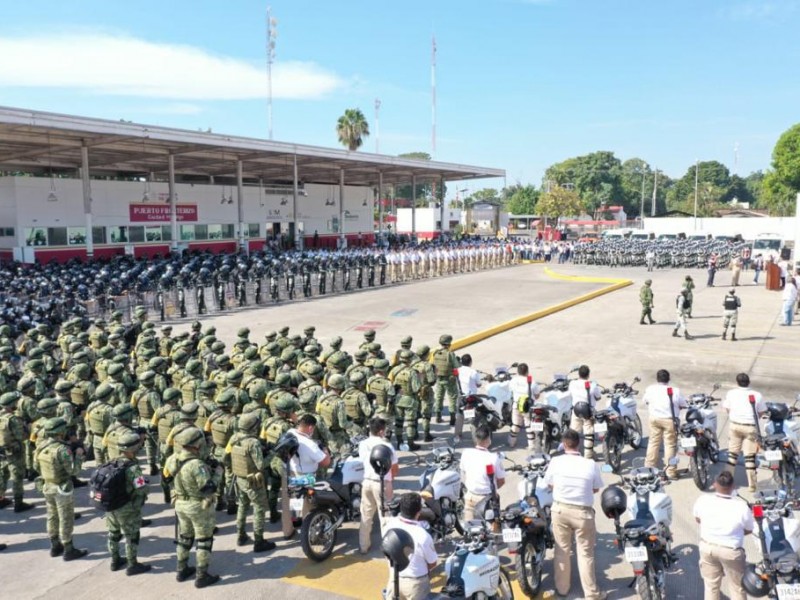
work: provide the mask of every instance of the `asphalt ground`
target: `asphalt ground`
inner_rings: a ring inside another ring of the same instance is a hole
[[[738,288],[742,301],[737,342],[720,341],[722,302],[726,287],[706,288],[704,271],[691,272],[698,284],[690,329],[695,341],[672,338],[673,302],[686,272],[609,269],[551,264],[553,271],[578,278],[615,277],[634,280],[634,285],[585,302],[469,346],[459,352],[471,352],[476,368],[486,371],[516,361],[527,361],[538,381],[549,381],[553,374],[580,363],[591,365],[593,378],[604,385],[641,375],[640,390],[654,381],[657,368],[669,369],[675,384],[687,393],[710,390],[712,383],[721,382],[720,396],[733,386],[736,372],[750,372],[754,387],[771,400],[793,400],[800,342],[796,328],[778,327],[780,295],[749,284]],[[220,532],[215,541],[211,572],[222,574],[222,582],[201,592],[174,580],[173,510],[160,503],[160,489],[155,481],[144,515],[154,520],[153,526],[143,530],[139,559],[154,566],[153,572],[133,578],[109,571],[104,522],[89,504],[86,488],[76,491],[76,504],[84,517],[76,523],[75,544],[92,552],[87,558],[69,563],[49,558],[43,502],[27,484],[27,498],[38,505],[37,509],[17,516],[8,509],[0,511],[0,540],[10,545],[0,556],[0,579],[3,598],[95,598],[109,595],[135,594],[137,598],[175,598],[197,593],[205,597],[336,599],[341,598],[379,598],[387,573],[375,532],[372,552],[364,558],[357,553],[357,524],[344,525],[333,557],[318,566],[304,558],[298,540],[283,541],[277,526],[269,526],[267,536],[279,543],[276,552],[257,555],[236,546],[234,518],[217,512]],[[457,339],[606,287],[607,283],[550,277],[539,264],[489,271],[237,312],[208,319],[217,326],[217,335],[231,345],[240,326],[249,326],[252,340],[261,342],[263,333],[286,323],[298,334],[306,324],[317,325],[317,336],[323,344],[341,334],[349,351],[358,346],[363,328],[374,327],[388,355],[406,334],[433,347],[440,333],[449,332]],[[674,501],[673,533],[680,561],[667,578],[669,598],[701,598],[702,585],[697,566],[698,533],[690,509],[700,493],[687,476],[666,488]],[[630,567],[613,547],[613,524],[598,511],[597,569],[600,586],[614,598],[633,598]],[[657,325],[639,326],[638,289],[648,276],[654,280]],[[397,491],[416,489],[419,467],[415,456],[403,453]],[[512,502],[517,476],[511,475],[501,494],[503,504]],[[551,597],[553,587],[549,552],[542,597]],[[721,446],[726,446],[727,419],[719,415]],[[575,568],[570,599],[582,596]],[[756,539],[750,538],[746,545],[749,557],[758,557]],[[527,452],[520,449],[507,453],[512,460],[522,460]],[[495,444],[502,450],[507,433],[496,434]],[[625,466],[644,449],[623,455]],[[434,426],[435,434],[447,435],[445,425]],[[613,474],[603,474],[606,485],[618,480]],[[644,406],[639,408],[646,430],[647,412]],[[740,467],[736,481],[744,486],[744,475]],[[728,274],[717,275],[718,287]],[[450,549],[441,547],[442,561]]]

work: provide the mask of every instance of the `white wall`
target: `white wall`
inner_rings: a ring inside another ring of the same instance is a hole
[[[732,235],[741,234],[744,239],[754,239],[758,234],[769,233],[779,234],[786,241],[795,239],[798,219],[794,217],[756,217],[698,218],[696,230],[693,217],[681,218],[644,218],[644,230],[653,232],[657,234],[670,234],[684,233],[688,235],[696,231],[706,232],[715,235]]]
[[[440,208],[417,208],[415,217],[416,231],[428,233],[439,231],[438,225],[440,214]],[[398,208],[397,215],[396,229],[397,233],[412,233],[412,209],[408,208]],[[444,226],[444,231],[449,231],[449,225],[450,221],[460,222],[462,210],[458,209],[445,209],[444,214],[445,221]]]

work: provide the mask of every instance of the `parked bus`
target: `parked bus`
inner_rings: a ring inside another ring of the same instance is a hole
[[[776,261],[780,260],[781,250],[783,244],[783,240],[779,234],[771,233],[763,233],[757,235],[753,242],[752,251],[752,258],[761,254],[766,261],[771,257]]]

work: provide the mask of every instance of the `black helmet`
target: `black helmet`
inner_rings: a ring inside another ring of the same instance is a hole
[[[574,404],[573,409],[574,414],[578,417],[582,419],[592,419],[592,409],[588,402],[582,401]]]
[[[748,564],[745,569],[742,579],[742,586],[749,596],[757,597],[766,597],[770,590],[770,584],[768,580],[763,579],[758,573],[754,564]]]
[[[692,409],[687,410],[685,418],[687,423],[694,422],[700,424],[704,423],[704,417],[701,411],[695,408],[690,408]]]
[[[403,571],[408,567],[410,560],[410,556],[414,550],[414,542],[412,536],[406,531],[401,529],[393,528],[387,531],[383,537],[381,547],[384,554],[394,566],[397,572]]]
[[[287,461],[293,456],[297,454],[299,447],[299,443],[296,437],[290,433],[286,433],[280,438],[274,448],[274,451],[282,460]]]
[[[624,513],[627,508],[627,495],[619,486],[611,485],[604,490],[601,495],[601,507],[605,515],[609,518],[618,519]]]
[[[372,450],[370,454],[370,464],[375,471],[380,477],[384,477],[391,469],[392,465],[392,450],[385,444],[377,444]]]

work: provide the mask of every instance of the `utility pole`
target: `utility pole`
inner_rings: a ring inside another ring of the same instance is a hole
[[[381,99],[376,98],[374,103],[375,111],[375,133],[375,153],[378,154],[380,153],[380,136],[379,115],[381,104]]]
[[[432,98],[432,158],[436,153],[436,57],[437,49],[435,35],[432,38],[431,65],[431,76]]]
[[[272,77],[272,67],[275,57],[275,49],[277,34],[277,20],[271,16],[271,7],[267,6],[267,13],[266,21],[267,29],[267,64],[268,86],[268,136],[271,141],[273,138],[273,100]]]
[[[656,216],[657,192],[658,180],[658,174],[660,170],[656,169],[654,175],[654,183],[652,200],[651,207],[651,218]]]

